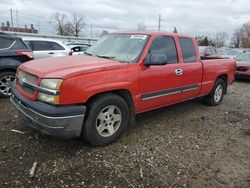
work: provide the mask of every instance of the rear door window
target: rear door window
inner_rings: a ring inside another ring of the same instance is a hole
[[[33,49],[35,51],[48,51],[50,47],[49,43],[46,41],[32,41]]]
[[[31,49],[33,50],[32,43],[31,41],[24,41],[27,46]]]
[[[168,60],[168,64],[178,63],[177,52],[175,42],[173,38],[174,37],[164,36],[158,36],[153,42],[149,50],[151,54],[152,52],[155,53],[164,54],[166,55]]]
[[[183,59],[185,63],[196,62],[197,60],[196,52],[195,49],[192,39],[183,37],[180,37],[179,39],[182,53]]]
[[[28,48],[24,42],[22,40],[18,39],[17,39],[15,43],[13,44],[12,49],[24,49],[28,50]]]
[[[52,50],[65,50],[64,47],[63,47],[57,43],[55,42],[49,42],[51,49]]]
[[[6,49],[10,47],[14,42],[16,40],[5,38],[0,38],[0,49]]]

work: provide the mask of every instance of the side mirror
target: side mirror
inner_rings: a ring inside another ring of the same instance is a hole
[[[71,50],[75,52],[79,52],[80,51],[80,47],[73,47]]]
[[[166,55],[164,54],[150,53],[152,54],[148,54],[147,59],[146,57],[144,64],[147,66],[156,65],[160,66],[158,65],[166,65],[168,60]]]

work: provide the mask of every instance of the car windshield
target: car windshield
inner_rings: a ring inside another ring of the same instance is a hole
[[[121,62],[131,62],[136,61],[139,56],[144,48],[144,47],[148,40],[149,36],[147,35],[143,35],[123,34],[116,34],[112,35],[107,35],[98,40],[98,41],[85,52],[85,54],[104,58],[113,59],[117,60]]]
[[[226,50],[224,53],[225,55],[236,56],[242,53],[243,51],[239,49],[229,49],[231,50]]]
[[[239,61],[244,61],[250,63],[250,52],[246,52],[236,57],[236,60]]]

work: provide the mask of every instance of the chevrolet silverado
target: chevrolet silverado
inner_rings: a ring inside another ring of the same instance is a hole
[[[29,125],[47,134],[69,138],[76,137],[81,137],[93,145],[107,145],[118,139],[125,131],[131,119],[137,114],[184,101],[201,97],[207,104],[215,106],[220,104],[227,91],[227,86],[233,83],[235,74],[235,61],[230,59],[217,59],[201,60],[197,43],[193,37],[186,35],[158,32],[132,32],[130,33],[115,33],[104,36],[85,52],[84,56],[79,56],[48,58],[31,61],[20,66],[17,72],[17,81],[12,87],[11,101]]]

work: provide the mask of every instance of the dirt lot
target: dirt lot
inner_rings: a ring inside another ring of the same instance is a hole
[[[131,126],[122,138],[110,146],[99,148],[89,146],[79,139],[71,140],[64,140],[43,135],[32,129],[25,126],[10,104],[8,99],[0,99],[1,108],[0,113],[0,187],[130,187],[234,187],[245,188],[250,187],[250,82],[237,81],[229,90],[221,105],[217,107],[210,107],[202,104],[198,101],[191,101],[143,114],[138,116],[136,125]],[[29,177],[30,170],[35,160],[38,163],[34,178]],[[16,129],[26,133],[20,134],[9,130]]]

